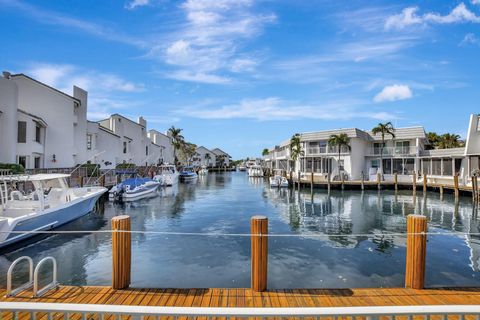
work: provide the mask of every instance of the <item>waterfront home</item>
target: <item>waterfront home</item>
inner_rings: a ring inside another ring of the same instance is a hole
[[[271,169],[281,169],[302,174],[314,172],[316,179],[326,179],[329,172],[333,180],[339,180],[342,174],[346,180],[359,180],[363,178],[367,180],[377,180],[377,174],[383,170],[383,176],[385,180],[393,180],[393,176],[397,174],[399,181],[411,181],[411,177],[414,172],[420,175],[427,174],[431,182],[439,182],[452,181],[455,174],[459,175],[461,183],[468,184],[472,172],[479,169],[480,141],[479,115],[471,115],[465,147],[461,148],[437,150],[429,150],[430,145],[423,127],[395,128],[395,138],[386,135],[384,146],[380,134],[375,135],[370,131],[353,128],[301,133],[300,136],[303,153],[294,164],[291,158],[290,151],[290,140],[285,141],[269,150],[269,154],[264,157],[265,165]],[[340,148],[329,146],[328,141],[331,135],[345,133],[350,139],[350,148],[344,147]]]
[[[210,150],[202,146],[196,148],[196,154],[193,160],[194,160],[194,165],[203,166],[208,166],[206,167],[214,166],[216,163],[216,154]]]
[[[87,94],[83,89],[73,86],[73,97],[23,74],[12,74],[4,72],[0,82],[0,162],[20,164],[26,168],[49,168],[72,167],[76,164],[81,163],[85,160],[86,150],[85,135],[87,123],[86,117],[87,105]]]
[[[211,150],[215,155],[216,157],[216,164],[217,166],[221,166],[223,165],[228,166],[230,165],[231,157],[230,155],[219,148],[215,148]]]
[[[87,121],[88,93],[79,87],[73,86],[73,96],[23,74],[11,74],[5,71],[0,79],[0,163],[17,163],[28,169],[70,168],[88,161],[99,165],[103,168],[112,168],[121,163],[133,163],[139,166],[173,162],[173,145],[170,137],[155,130],[147,131],[147,121],[141,117],[136,122],[116,113],[106,119],[97,122]]]

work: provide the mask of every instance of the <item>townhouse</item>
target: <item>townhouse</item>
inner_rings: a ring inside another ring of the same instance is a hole
[[[27,169],[44,168],[70,168],[87,162],[99,164],[101,168],[112,168],[121,163],[133,163],[139,166],[173,162],[173,148],[170,137],[155,130],[147,130],[147,121],[141,117],[136,122],[116,113],[106,119],[97,122],[87,121],[88,93],[79,87],[73,86],[73,95],[67,94],[32,78],[26,75],[3,72],[3,77],[0,77],[0,163],[19,163]]]
[[[210,150],[203,146],[201,146],[196,148],[196,154],[194,158],[193,157],[194,164],[193,162],[194,165],[211,167],[216,165],[216,154]]]
[[[458,174],[462,183],[467,185],[473,172],[479,170],[480,144],[480,138],[479,115],[471,114],[469,123],[465,147],[452,149],[442,149],[430,150],[430,145],[423,127],[395,128],[395,138],[386,135],[384,145],[380,134],[375,135],[370,131],[355,128],[308,132],[300,134],[302,153],[294,163],[290,151],[290,140],[285,141],[269,150],[269,154],[264,157],[267,168],[298,172],[305,174],[313,172],[317,179],[326,179],[330,172],[332,180],[339,180],[342,174],[346,180],[360,180],[362,177],[367,180],[375,180],[378,174],[383,172],[384,180],[393,180],[395,173],[400,181],[410,181],[413,173],[421,175],[426,174],[429,178],[439,183],[452,180],[454,175]],[[343,147],[339,149],[328,145],[328,141],[331,135],[337,135],[342,133],[346,134],[350,139],[349,147]]]
[[[215,154],[216,160],[216,162],[215,162],[217,166],[229,166],[231,161],[231,157],[230,155],[219,148],[215,148],[210,151]]]

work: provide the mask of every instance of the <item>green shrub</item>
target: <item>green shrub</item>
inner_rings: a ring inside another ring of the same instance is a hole
[[[20,174],[25,172],[25,170],[23,166],[19,164],[0,163],[0,169],[5,169],[10,170],[12,174]]]
[[[116,169],[135,169],[136,167],[137,166],[133,163],[121,163],[116,165]]]
[[[79,166],[87,169],[87,176],[99,176],[100,173],[99,168],[100,170],[100,165],[96,164],[86,163],[87,164],[83,164]]]

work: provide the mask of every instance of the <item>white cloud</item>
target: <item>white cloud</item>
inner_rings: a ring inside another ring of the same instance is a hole
[[[245,58],[245,54],[240,51],[242,42],[256,36],[262,32],[265,25],[273,22],[276,18],[271,14],[262,14],[254,12],[253,0],[188,0],[179,6],[186,16],[186,22],[180,25],[167,44],[153,47],[148,56],[153,58],[159,57],[166,63],[172,66],[173,70],[166,77],[188,81],[221,84],[231,82],[224,76],[220,76],[219,73],[232,72],[236,73],[252,71],[257,62],[252,59]]]
[[[137,7],[145,6],[149,4],[150,1],[148,0],[133,0],[129,2],[128,2],[125,7],[126,8],[130,10],[135,9]]]
[[[480,40],[476,35],[472,33],[468,33],[468,35],[467,33],[461,42],[460,41],[460,46],[471,45],[476,45],[480,44]]]
[[[308,104],[286,101],[276,97],[270,97],[262,99],[245,99],[236,104],[230,104],[217,107],[210,107],[201,106],[182,108],[178,109],[178,113],[190,117],[204,119],[250,119],[262,121],[283,120],[315,119],[322,120],[347,120],[357,118],[367,118],[381,120],[395,119],[396,117],[391,113],[371,111],[373,112],[360,110],[358,101],[340,101],[321,104]]]
[[[471,0],[471,3],[475,5],[480,5],[480,0]]]
[[[411,89],[406,85],[400,85],[394,84],[396,85],[387,86],[383,88],[383,90],[374,97],[374,102],[380,103],[378,102],[392,101],[403,100],[411,98],[413,95]]]
[[[385,22],[384,26],[386,30],[395,29],[403,29],[410,26],[417,25],[421,25],[431,23],[443,24],[464,23],[480,23],[480,17],[478,16],[467,8],[464,3],[459,3],[448,15],[442,15],[438,13],[430,12],[423,15],[418,15],[417,13],[419,9],[418,7],[408,7],[403,9],[401,13],[388,17]]]

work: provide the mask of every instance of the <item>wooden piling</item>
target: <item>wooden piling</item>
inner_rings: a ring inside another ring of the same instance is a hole
[[[81,176],[80,175],[79,180],[80,187],[84,187],[84,178],[85,177]]]
[[[290,185],[294,187],[293,178],[293,172],[294,171],[290,170]]]
[[[398,175],[396,172],[394,175],[394,188],[396,192],[398,189]]]
[[[423,192],[427,192],[427,180],[428,182],[427,174],[424,174],[423,177]]]
[[[406,261],[405,284],[405,288],[424,289],[425,277],[426,248],[427,236],[426,234],[427,230],[427,220],[425,216],[419,215],[409,215],[407,218],[407,238]]]
[[[459,194],[459,187],[458,174],[455,174],[454,177],[454,189],[455,199],[458,200]]]
[[[364,173],[362,170],[361,177],[361,190],[364,190]]]
[[[475,175],[471,177],[472,185],[472,201],[474,204],[477,200],[477,176]]]
[[[341,189],[344,190],[344,186],[345,178],[343,171],[341,174]]]
[[[310,182],[311,186],[311,192],[313,192],[314,184],[314,173],[312,170],[311,175],[311,184]]]
[[[377,185],[379,191],[381,188],[381,174],[379,173],[377,173]]]
[[[130,217],[127,215],[120,215],[112,218],[111,222],[112,228],[112,289],[124,289],[129,287],[131,275],[131,233],[127,232],[118,232],[121,231],[130,231],[131,229]]]
[[[414,170],[412,177],[412,185],[413,193],[415,196],[417,187],[416,185],[417,181],[417,176],[415,171]]]
[[[268,234],[268,218],[264,216],[253,216],[251,219],[251,290],[258,292],[262,292],[266,291],[267,287],[268,254],[268,236],[264,236]]]

